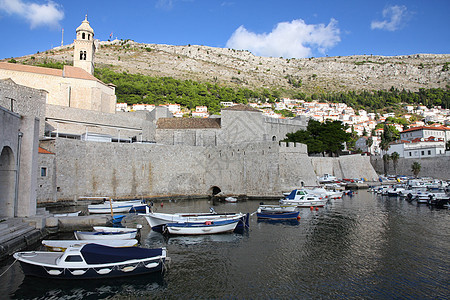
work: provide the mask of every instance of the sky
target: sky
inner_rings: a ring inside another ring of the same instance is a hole
[[[366,0],[218,0],[149,0],[142,1],[90,0],[65,1],[61,0],[0,0],[0,59],[15,57],[42,52],[60,45],[62,38],[65,45],[73,42],[76,29],[87,16],[96,38],[102,41],[112,38],[133,40],[140,43],[178,45],[199,45],[247,50],[258,56],[293,58],[359,55],[406,55],[422,53],[450,54],[450,0],[406,0],[402,1]]]

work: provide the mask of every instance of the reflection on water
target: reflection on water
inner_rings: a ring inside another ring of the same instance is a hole
[[[47,299],[122,298],[132,296],[138,298],[349,298],[420,298],[447,298],[450,265],[449,210],[431,210],[426,206],[417,206],[401,200],[380,198],[363,191],[354,196],[332,201],[325,208],[314,211],[302,208],[299,221],[258,221],[255,216],[251,217],[249,230],[240,235],[235,233],[205,236],[188,236],[166,237],[159,233],[151,231],[144,221],[134,218],[131,222],[145,224],[141,239],[142,247],[167,247],[171,262],[168,271],[163,275],[142,276],[110,281],[40,281],[34,278],[24,279],[19,264],[15,264],[0,280],[0,292],[16,299]],[[211,205],[219,212],[254,212],[260,201],[246,201],[231,205],[227,203],[212,203],[205,200],[178,201],[165,203],[156,207],[159,212],[208,212]],[[0,272],[6,269],[11,261],[0,267]]]
[[[124,295],[130,294],[138,297],[151,294],[165,288],[163,275],[159,274],[151,274],[142,276],[134,277],[132,280],[124,278],[120,279],[98,280],[47,280],[39,278],[26,277],[23,281],[18,290],[12,295],[11,299],[102,299],[114,296],[120,293]]]

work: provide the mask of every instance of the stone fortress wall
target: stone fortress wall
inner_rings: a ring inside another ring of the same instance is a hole
[[[316,185],[316,177],[309,158],[305,152],[305,146],[298,144],[297,148],[288,149],[284,144],[280,146],[277,142],[261,143],[250,143],[232,146],[228,145],[213,147],[174,145],[87,142],[69,139],[58,138],[40,142],[41,146],[55,154],[55,165],[58,173],[56,177],[56,199],[69,201],[88,196],[110,196],[116,198],[189,195],[211,195],[214,187],[218,188],[225,194],[260,196],[280,196],[282,191],[287,191],[295,187],[300,187],[303,180],[304,185]],[[39,194],[39,203],[56,201],[50,194],[45,192],[49,186],[42,186]],[[52,174],[48,174],[48,181],[54,180]],[[49,156],[40,155],[47,160]]]
[[[450,180],[450,156],[440,156],[442,157],[422,158],[415,159],[405,158],[399,158],[395,170],[392,160],[389,161],[387,174],[396,174],[410,176],[415,176],[412,172],[412,164],[416,162],[420,163],[421,169],[418,176],[421,177],[431,177],[442,180]],[[371,156],[371,163],[376,171],[380,174],[384,174],[384,165],[383,158],[379,156]]]

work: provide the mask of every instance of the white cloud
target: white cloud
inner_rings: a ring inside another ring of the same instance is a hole
[[[31,28],[42,26],[59,27],[59,23],[64,17],[64,13],[60,5],[50,0],[45,4],[40,4],[28,2],[25,2],[21,0],[0,0],[0,10],[4,11],[10,15],[16,15],[23,18],[30,23]]]
[[[371,21],[371,29],[378,29],[391,31],[395,31],[403,27],[408,18],[409,13],[406,6],[392,5],[394,6],[389,6],[384,9],[382,13],[383,17],[386,20],[380,21]]]
[[[244,26],[240,26],[231,36],[226,45],[229,48],[250,50],[254,55],[290,58],[303,58],[311,56],[315,50],[323,54],[326,50],[335,46],[340,40],[340,32],[335,19],[331,19],[328,25],[320,24],[306,24],[303,20],[299,19],[291,22],[284,22],[278,23],[272,32],[259,34],[248,31]]]

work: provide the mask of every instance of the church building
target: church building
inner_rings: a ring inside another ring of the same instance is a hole
[[[106,113],[114,113],[116,104],[115,88],[113,85],[104,83],[93,76],[94,70],[94,62],[96,47],[96,41],[94,38],[94,30],[90,27],[87,17],[76,30],[76,38],[74,41],[74,56],[73,66],[64,65],[63,70],[10,63],[0,62],[0,79],[10,79],[17,84],[32,88],[44,90],[48,93],[46,103],[49,104],[88,110]]]

